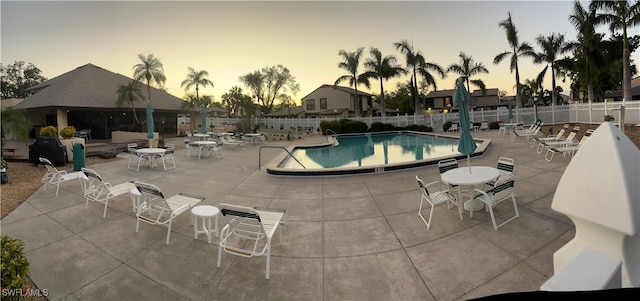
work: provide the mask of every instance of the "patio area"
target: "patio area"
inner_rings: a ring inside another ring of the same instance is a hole
[[[439,180],[438,167],[434,166],[379,174],[320,178],[273,177],[258,169],[258,144],[242,149],[224,149],[224,158],[188,159],[184,149],[177,150],[175,157],[177,168],[170,170],[141,168],[139,172],[127,168],[127,159],[89,166],[112,184],[135,180],[157,185],[167,197],[182,192],[206,197],[203,203],[216,206],[222,203],[287,209],[287,223],[282,229],[282,240],[273,238],[270,279],[265,281],[265,257],[242,258],[224,253],[220,269],[216,267],[218,238],[213,236],[211,245],[203,234],[194,240],[190,214],[182,214],[174,222],[170,243],[165,246],[166,228],[141,223],[139,233],[135,233],[136,218],[128,195],[121,196],[109,202],[106,218],[102,218],[103,204],[90,203],[87,209],[78,182],[69,182],[61,185],[58,198],[49,186],[46,192],[41,188],[19,207],[2,220],[2,233],[24,240],[32,278],[39,288],[48,290],[50,300],[463,300],[510,292],[536,291],[553,273],[553,253],[574,237],[575,228],[567,217],[550,209],[555,189],[570,159],[560,156],[548,163],[523,138],[511,143],[508,136],[491,131],[473,132],[473,137],[493,139],[484,157],[472,158],[473,165],[495,166],[500,156],[515,158],[515,186],[520,217],[494,231],[488,212],[478,210],[470,220],[467,210],[461,222],[456,208],[436,207],[429,231],[417,214],[420,198],[415,175],[427,182]],[[326,138],[320,135],[310,135],[295,141],[269,141],[266,145],[313,144]],[[262,166],[282,152],[275,149],[262,149]],[[511,214],[508,202],[503,202],[495,210],[496,215]],[[182,138],[173,138],[176,145],[182,145]]]

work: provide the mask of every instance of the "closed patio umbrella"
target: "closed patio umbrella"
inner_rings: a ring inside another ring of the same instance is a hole
[[[453,98],[454,102],[458,104],[459,110],[460,136],[458,148],[458,152],[467,155],[467,165],[468,163],[470,174],[471,170],[470,154],[476,150],[477,146],[471,134],[468,106],[468,102],[470,101],[470,95],[464,85],[463,80],[459,79],[456,88]]]
[[[200,110],[201,116],[201,133],[204,134],[206,133],[206,109],[203,105],[203,107],[201,107],[201,112]]]
[[[149,147],[153,147],[152,142],[152,141],[154,137],[154,132],[153,113],[154,111],[152,106],[150,102],[148,102],[147,105],[146,109],[147,125],[147,137],[149,141]]]

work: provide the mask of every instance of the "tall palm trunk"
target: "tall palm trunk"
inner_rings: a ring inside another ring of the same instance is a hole
[[[517,61],[515,65],[516,81],[516,106],[520,108],[522,108],[522,103],[521,92],[522,88],[521,88],[519,72],[517,63]]]
[[[552,62],[551,66],[552,68],[552,106],[554,105],[558,105],[557,100],[556,91],[556,87],[555,68],[555,64]]]
[[[417,114],[419,111],[420,110],[419,106],[418,97],[417,84],[417,80],[416,71],[414,67],[413,71],[412,88],[412,89],[414,104],[414,114]]]
[[[588,89],[588,102],[591,103],[592,103],[594,99],[593,98],[594,93],[592,80],[591,75],[591,69],[589,57],[587,55],[586,60],[586,77]]]
[[[381,115],[383,118],[383,122],[386,115],[386,107],[384,95],[383,80],[383,78],[380,78],[380,88],[381,92],[380,97],[381,111]]]
[[[357,80],[354,84],[355,89],[354,108],[357,117],[359,118],[361,115],[360,103],[358,93],[357,84]]]
[[[629,52],[628,45],[624,45],[626,46],[623,50],[623,81],[622,85],[623,89],[623,105],[625,101],[632,101],[631,88],[630,63],[629,58],[630,54]]]

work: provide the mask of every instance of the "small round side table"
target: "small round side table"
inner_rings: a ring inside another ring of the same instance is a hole
[[[194,238],[197,239],[199,234],[206,234],[208,239],[208,243],[211,243],[211,233],[213,232],[216,237],[218,237],[218,216],[220,211],[217,207],[209,205],[200,205],[194,207],[191,209],[193,225],[194,229]],[[213,229],[211,226],[211,220],[215,218],[215,226]],[[201,221],[203,229],[199,229],[199,222]]]

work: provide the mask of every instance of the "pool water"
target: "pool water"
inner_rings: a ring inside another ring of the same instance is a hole
[[[382,134],[369,134],[337,137],[338,145],[308,148],[296,148],[292,153],[304,167],[294,160],[288,159],[281,163],[279,167],[289,169],[336,168],[361,167],[394,164],[418,161],[455,155],[459,155],[457,148],[460,139],[408,133],[386,133]]]

